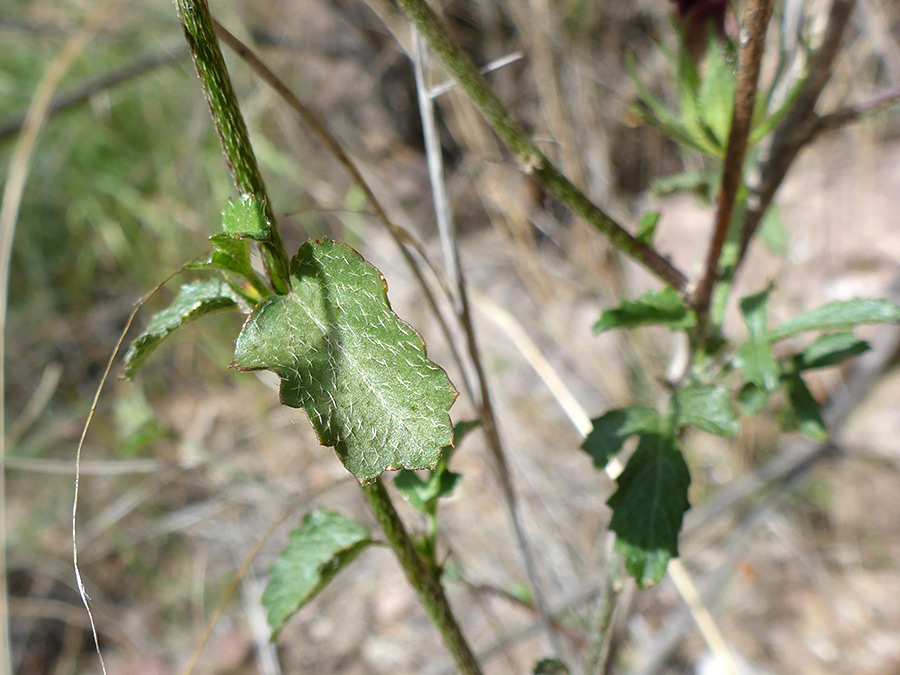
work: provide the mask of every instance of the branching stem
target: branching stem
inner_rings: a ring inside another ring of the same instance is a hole
[[[270,281],[275,291],[282,294],[287,292],[288,260],[268,195],[249,138],[247,128],[239,108],[238,101],[219,46],[207,0],[176,0],[176,7],[221,143],[237,189],[242,194],[251,194],[264,204],[266,216],[271,226],[270,240],[262,243],[260,247]]]
[[[442,587],[417,550],[380,479],[361,487],[376,519],[379,523],[406,576],[431,620],[438,629],[445,644],[455,660],[459,672],[465,675],[480,675],[481,669],[453,614]]]
[[[693,294],[692,305],[701,318],[701,324],[705,324],[713,289],[718,278],[720,258],[731,224],[743,175],[743,167],[747,152],[748,142],[756,100],[759,75],[767,29],[773,10],[774,0],[751,0],[744,16],[741,29],[739,58],[734,109],[724,162],[713,235],[709,244],[703,276]]]
[[[459,44],[452,37],[442,21],[425,0],[396,0],[398,4],[477,107],[501,140],[513,154],[524,172],[532,176],[537,182],[569,208],[606,236],[614,246],[677,290],[683,292],[687,284],[686,276],[655,249],[629,233],[615,220],[595,204],[551,163],[508,111],[489,86],[485,78]]]

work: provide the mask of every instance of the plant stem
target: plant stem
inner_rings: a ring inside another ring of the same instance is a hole
[[[733,217],[738,192],[742,182],[744,164],[757,94],[757,87],[767,28],[770,21],[774,4],[773,0],[752,0],[746,10],[740,31],[745,37],[741,38],[734,110],[726,151],[713,235],[709,244],[704,273],[692,297],[692,304],[701,319],[700,325],[709,324],[706,320],[713,288],[718,279],[720,258]]]
[[[481,669],[453,614],[441,584],[428,567],[417,550],[380,479],[361,487],[372,511],[383,530],[389,543],[429,617],[440,633],[445,644],[455,660],[459,672],[465,675],[481,675]]]
[[[425,0],[396,0],[398,4],[476,105],[500,139],[514,155],[523,170],[574,212],[609,238],[614,246],[679,291],[684,291],[688,280],[684,274],[652,247],[633,236],[611,217],[596,205],[548,160],[510,114],[488,85],[487,81],[462,48],[451,36],[445,25]]]
[[[263,203],[271,232],[269,240],[259,244],[270,282],[277,293],[285,294],[288,287],[288,260],[261,174],[249,138],[248,132],[239,108],[238,101],[222,55],[206,0],[176,0],[176,7],[224,152],[236,186],[240,193],[252,195]]]

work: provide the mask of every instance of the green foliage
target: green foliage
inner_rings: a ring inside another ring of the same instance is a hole
[[[305,516],[300,527],[289,534],[289,543],[270,568],[270,578],[262,597],[262,603],[267,612],[267,619],[275,637],[288,619],[320,592],[340,571],[354,560],[372,541],[370,534],[364,526],[337,513],[323,509],[318,509]]]
[[[656,410],[649,407],[636,405],[612,410],[599,417],[592,420],[592,429],[581,446],[583,450],[593,457],[595,467],[602,470],[621,449],[624,443],[630,436],[638,434],[656,433],[660,431],[661,421]]]
[[[806,331],[819,330],[827,331],[842,330],[865,324],[886,323],[900,323],[900,306],[886,300],[869,298],[858,298],[853,300],[833,302],[793,318],[770,331],[769,339],[774,342],[779,341]]]
[[[462,478],[460,474],[453,472],[449,470],[449,462],[453,453],[467,434],[480,425],[480,421],[462,421],[453,426],[453,445],[443,447],[440,460],[434,470],[429,472],[427,479],[423,480],[413,471],[401,468],[393,482],[405,499],[417,510],[429,516],[435,516],[437,509],[437,504],[439,499],[450,496]]]
[[[801,377],[795,374],[788,374],[783,379],[783,385],[788,397],[788,403],[782,414],[782,425],[784,429],[790,431],[795,430],[814,440],[823,441],[827,439],[828,435],[826,427],[822,417],[819,405]]]
[[[838,365],[845,360],[859,355],[868,351],[871,347],[867,342],[859,339],[851,332],[842,332],[821,335],[815,340],[799,355],[793,361],[794,367],[799,371]]]
[[[223,232],[234,237],[251,239],[255,241],[267,241],[271,239],[271,225],[266,216],[264,203],[251,195],[245,194],[237,202],[229,201],[223,213]]]
[[[536,663],[532,673],[534,675],[568,675],[570,672],[567,666],[562,662],[556,659],[543,659]]]
[[[617,481],[617,489],[607,502],[613,511],[610,527],[617,535],[616,546],[623,556],[627,570],[643,588],[663,578],[669,559],[678,555],[678,536],[684,514],[689,507],[687,493],[690,482],[689,472],[674,435],[654,433],[640,435],[637,448]]]
[[[732,405],[729,392],[724,387],[709,385],[696,385],[684,387],[675,392],[670,403],[676,427],[691,425],[710,433],[725,436],[736,436],[740,431],[740,423]]]
[[[326,239],[304,244],[290,264],[290,294],[265,298],[253,311],[236,342],[234,366],[242,370],[271,369],[281,377],[280,401],[287,406],[305,408],[322,444],[334,447],[343,464],[363,483],[372,481],[385,470],[435,468],[442,448],[452,442],[452,432],[448,412],[457,394],[443,370],[427,359],[422,337],[394,314],[387,299],[387,286],[380,273],[351,248]]]
[[[653,211],[644,214],[640,219],[636,233],[636,237],[648,245],[652,245],[653,239],[659,222],[661,218],[661,212],[657,211]]]
[[[696,315],[685,306],[677,292],[668,287],[658,290],[650,290],[634,301],[623,301],[619,308],[603,311],[599,320],[594,326],[595,333],[615,328],[632,328],[648,325],[660,324],[676,332],[693,326],[696,322]]]
[[[187,322],[208,314],[226,309],[234,309],[239,305],[239,297],[228,284],[220,280],[206,280],[193,282],[183,285],[169,307],[155,314],[147,328],[131,345],[124,359],[125,363],[123,377],[132,379],[150,355],[162,341]]]
[[[752,417],[758,413],[764,408],[768,401],[770,396],[770,392],[752,383],[748,383],[739,390],[737,400],[743,414],[748,417]]]

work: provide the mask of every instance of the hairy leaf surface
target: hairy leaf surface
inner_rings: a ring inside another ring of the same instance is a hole
[[[370,534],[364,526],[337,513],[322,509],[318,509],[305,516],[300,527],[289,534],[289,543],[272,565],[269,582],[262,596],[262,604],[266,608],[268,623],[276,635],[286,621],[328,584],[338,572],[355,559],[362,550],[372,543]]]
[[[380,273],[351,248],[325,239],[304,244],[291,263],[291,293],[266,298],[253,310],[236,343],[234,366],[242,370],[270,369],[281,377],[281,403],[306,410],[322,444],[334,447],[343,464],[363,483],[376,479],[385,469],[434,469],[443,448],[453,441],[448,412],[457,394],[444,371],[427,358],[422,338],[393,312],[387,298],[387,286]]]
[[[795,361],[798,370],[803,370],[828,367],[840,364],[845,360],[859,355],[867,351],[871,348],[868,342],[858,339],[853,333],[847,332],[822,335],[812,342]]]
[[[664,575],[669,559],[678,555],[678,536],[684,514],[689,507],[687,493],[690,482],[689,470],[673,436],[657,434],[641,435],[636,452],[630,457],[625,469],[617,480],[618,489],[607,502],[613,511],[610,527],[617,535],[616,547],[623,554],[626,568],[640,586],[646,586],[660,580]]]
[[[131,345],[124,359],[125,363],[123,377],[131,379],[143,365],[149,356],[161,342],[179,328],[189,321],[213,312],[237,307],[238,297],[235,291],[226,283],[220,280],[203,280],[182,285],[169,307],[155,314],[147,328]]]

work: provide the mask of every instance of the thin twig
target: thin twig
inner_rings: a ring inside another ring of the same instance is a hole
[[[465,332],[469,355],[476,372],[479,396],[476,402],[498,474],[504,499],[516,541],[534,597],[534,606],[538,616],[544,623],[545,634],[557,655],[562,655],[562,645],[555,632],[548,614],[546,601],[535,566],[532,552],[519,515],[517,497],[512,476],[501,440],[485,371],[478,346],[470,310],[465,275],[460,261],[456,235],[445,185],[441,152],[434,113],[434,106],[425,75],[425,45],[420,35],[413,26],[412,55],[420,115],[422,120],[427,160],[436,216],[443,255],[453,289],[457,317]]]
[[[738,193],[743,177],[743,169],[757,94],[759,76],[767,29],[772,15],[774,0],[751,0],[746,9],[739,35],[740,49],[739,54],[734,108],[724,161],[713,234],[708,249],[703,276],[692,296],[691,303],[704,324],[708,311],[712,292],[718,277],[721,253],[730,228]]]
[[[684,291],[687,281],[684,274],[652,247],[632,235],[610,216],[596,205],[548,160],[510,114],[491,89],[486,80],[459,44],[452,37],[442,21],[425,0],[398,0],[398,5],[426,39],[431,47],[480,110],[497,135],[513,154],[522,170],[533,178],[564,204],[609,238],[612,244],[664,281],[679,291]]]
[[[808,73],[793,105],[776,129],[760,169],[758,183],[751,185],[747,205],[747,210],[742,226],[741,245],[736,267],[743,262],[750,244],[762,219],[794,160],[810,139],[810,130],[816,123],[815,108],[822,91],[832,76],[832,66],[854,5],[854,0],[833,0],[830,9],[822,42],[810,58]]]
[[[900,104],[900,87],[895,87],[889,90],[865,100],[848,106],[842,107],[830,113],[817,117],[808,134],[805,144],[809,144],[817,139],[819,135],[836,130],[848,124],[855,122],[864,117],[875,114],[887,108]]]
[[[87,45],[95,32],[101,15],[108,7],[103,7],[93,13],[84,26],[69,39],[43,75],[36,88],[24,120],[23,129],[9,160],[9,167],[0,205],[0,672],[12,672],[10,657],[6,555],[6,501],[3,461],[7,449],[4,436],[5,348],[5,333],[8,304],[9,279],[13,240],[22,199],[37,141],[48,115],[53,95],[74,61]],[[76,568],[82,598],[87,609],[98,654],[99,643],[91,612]]]

